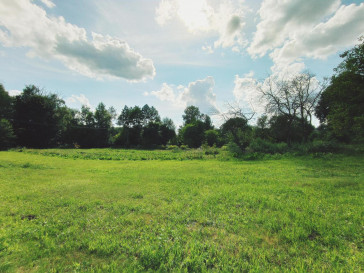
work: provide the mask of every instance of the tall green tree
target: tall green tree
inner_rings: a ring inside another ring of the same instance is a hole
[[[12,96],[11,98],[6,90],[5,90],[3,85],[1,83],[0,86],[0,119],[4,118],[7,119],[11,119],[12,114],[13,110],[12,101],[13,103]]]
[[[360,38],[361,44],[357,45],[353,48],[340,55],[344,59],[335,70],[337,73],[331,77],[330,83],[321,96],[315,112],[321,123],[328,126],[329,130],[331,130],[336,138],[343,141],[350,141],[364,139],[364,38]]]
[[[56,145],[60,139],[62,126],[62,118],[61,111],[65,106],[64,101],[54,94],[45,94],[37,87],[33,85],[30,85],[25,87],[21,95],[16,96],[14,103],[14,130],[16,134],[18,143],[20,145],[28,147],[40,147],[38,148],[48,147]]]
[[[248,146],[249,145],[252,138],[252,130],[251,126],[248,125],[248,121],[246,118],[238,117],[234,117],[236,118],[231,118],[229,119],[221,126],[221,130],[226,139],[234,143],[239,147],[243,153]]]

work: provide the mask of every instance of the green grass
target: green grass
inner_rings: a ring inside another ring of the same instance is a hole
[[[363,190],[364,158],[360,156],[329,155],[316,158],[309,156],[254,161],[220,160],[219,154],[216,159],[204,154],[197,160],[187,156],[188,152],[197,153],[201,151],[164,152],[121,150],[26,150],[22,152],[0,152],[0,272],[118,272],[122,271],[199,272],[209,271],[228,272],[363,272],[364,205]],[[151,155],[152,160],[142,160],[147,155]]]

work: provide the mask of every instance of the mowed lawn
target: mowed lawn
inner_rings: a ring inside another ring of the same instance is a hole
[[[346,272],[363,272],[364,204],[364,156],[327,155],[317,159],[310,156],[254,161],[222,161],[217,159],[183,160],[86,160],[17,152],[0,152],[0,272],[143,272],[147,271],[174,272]]]

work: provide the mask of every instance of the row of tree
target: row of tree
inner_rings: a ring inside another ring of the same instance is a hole
[[[253,115],[248,116],[239,108],[230,107],[228,112],[221,115],[224,121],[220,128],[214,128],[210,117],[194,106],[187,106],[182,117],[184,122],[177,132],[172,120],[168,118],[161,119],[157,109],[148,105],[131,107],[125,106],[118,117],[114,108],[108,108],[101,102],[94,111],[85,105],[78,111],[67,107],[64,101],[54,94],[48,94],[33,85],[26,86],[20,95],[11,97],[0,84],[0,149],[19,146],[43,148],[48,147],[105,147],[109,146],[132,147],[155,147],[168,144],[187,145],[194,148],[199,147],[204,143],[219,146],[233,142],[241,151],[245,150],[253,139],[261,139],[271,142],[284,142],[290,145],[294,143],[304,143],[315,138],[329,140],[334,139],[347,142],[360,141],[364,140],[364,45],[362,37],[360,44],[342,54],[343,62],[335,69],[335,73],[327,83],[320,83],[311,73],[302,73],[285,79],[271,76],[259,86],[258,91],[266,104],[266,114],[258,118],[256,126],[248,125]],[[317,116],[321,123],[317,129],[312,126],[313,115]]]

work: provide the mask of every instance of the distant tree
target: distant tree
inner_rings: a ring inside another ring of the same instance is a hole
[[[176,138],[176,134],[175,130],[176,128],[171,118],[164,118],[162,121],[160,128],[160,132],[161,142],[162,145],[166,145],[169,141],[171,141]]]
[[[10,119],[12,115],[13,110],[12,101],[13,103],[12,96],[11,98],[4,88],[2,84],[0,84],[0,119],[4,118],[6,119]]]
[[[57,144],[61,136],[62,124],[63,117],[62,116],[62,110],[65,106],[64,101],[60,99],[57,95],[51,94],[43,94],[39,88],[33,85],[30,85],[25,87],[22,94],[16,97],[14,103],[14,130],[17,136],[19,145],[30,147],[48,147]]]
[[[142,107],[143,125],[145,126],[150,123],[157,123],[161,121],[161,119],[158,112],[153,106],[151,107],[147,104]]]
[[[96,122],[95,119],[94,113],[91,111],[90,107],[89,107],[85,105],[84,104],[81,108],[80,117],[80,123],[88,127],[94,127]]]
[[[347,51],[341,55],[344,59],[335,70],[338,73],[331,77],[330,83],[321,96],[315,112],[321,123],[326,124],[333,133],[336,138],[343,141],[350,141],[364,139],[364,38],[359,39],[362,43]]]
[[[97,140],[94,146],[101,147],[109,146],[110,132],[112,125],[112,113],[109,112],[106,108],[105,104],[101,103],[100,102],[96,108],[94,116],[95,120],[95,128],[98,130],[95,130],[95,134],[97,134]]]
[[[198,120],[184,126],[181,130],[180,132],[181,138],[184,144],[185,144],[192,148],[197,148],[201,146],[204,140],[204,137],[205,125],[202,121]]]
[[[202,119],[202,115],[200,112],[199,108],[195,106],[189,106],[184,110],[184,114],[182,117],[185,125],[193,123],[197,121],[201,121]]]
[[[286,124],[286,141],[289,145],[292,142],[293,126],[294,121],[298,118],[300,121],[301,127],[301,131],[304,135],[303,141],[307,141],[305,130],[308,129],[306,125],[312,123],[312,115],[323,88],[323,84],[319,83],[313,74],[307,72],[295,75],[288,79],[283,79],[276,77],[269,77],[259,90],[267,103],[266,109],[267,113],[279,116],[285,116]]]
[[[11,123],[8,120],[4,119],[0,119],[0,150],[5,150],[13,146],[15,141],[15,137]]]
[[[313,132],[314,128],[312,125],[307,122],[303,128],[302,125],[302,121],[300,118],[296,117],[291,118],[286,115],[278,115],[270,117],[272,118],[269,121],[269,135],[272,140],[276,142],[287,142],[287,135],[290,135],[290,142],[301,142],[305,139],[307,139],[309,135]]]
[[[202,122],[203,120],[205,130],[212,130],[214,128],[212,124],[211,118],[207,115],[206,114],[202,114],[201,117]]]
[[[219,131],[217,130],[212,129],[205,131],[205,135],[204,138],[206,142],[209,146],[218,145],[220,141],[219,139],[220,137]]]
[[[160,134],[160,124],[158,123],[149,122],[143,129],[142,136],[143,141],[143,146],[149,147],[162,144],[162,142]]]
[[[255,129],[255,137],[267,140],[270,138],[269,125],[268,115],[263,115],[257,119],[257,125]]]
[[[221,127],[221,130],[226,139],[234,143],[239,147],[242,152],[246,151],[245,150],[248,146],[252,138],[252,129],[248,124],[248,120],[241,117],[234,117],[236,118],[231,118],[226,121]]]

